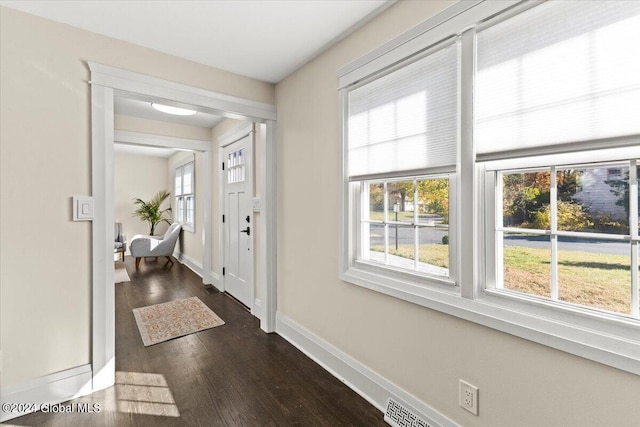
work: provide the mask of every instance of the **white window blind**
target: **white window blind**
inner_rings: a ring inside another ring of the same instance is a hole
[[[404,172],[416,172],[435,167],[455,165],[456,159],[457,117],[457,44],[451,44],[411,64],[355,89],[349,92],[348,131],[348,173],[351,180],[361,179],[383,174],[400,175]]]
[[[194,166],[193,162],[185,164],[182,168],[183,168],[183,194],[193,194],[193,179],[194,175],[193,172]]]
[[[183,194],[182,189],[182,169],[181,167],[176,169],[175,176],[175,196],[180,196]]]
[[[566,143],[640,134],[640,2],[602,1],[549,1],[479,32],[477,36],[477,63],[475,107],[477,153],[482,154],[534,148]]]

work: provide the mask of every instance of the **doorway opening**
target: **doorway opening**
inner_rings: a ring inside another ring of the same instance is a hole
[[[196,111],[256,124],[259,128],[261,137],[256,140],[263,154],[260,160],[260,185],[257,191],[261,196],[260,228],[264,231],[257,251],[260,255],[260,283],[261,305],[256,314],[260,321],[260,327],[266,332],[273,332],[275,328],[276,306],[276,243],[275,201],[276,179],[275,125],[276,115],[274,106],[230,96],[99,64],[88,62],[91,73],[92,131],[92,195],[94,199],[95,217],[92,226],[93,233],[92,284],[92,385],[93,391],[112,386],[115,380],[115,314],[113,257],[114,187],[114,97],[120,94],[126,94],[128,98],[148,102],[157,102],[174,107],[192,109]],[[203,282],[220,286],[221,271],[214,271],[214,256],[207,256],[202,259]],[[210,200],[211,211],[203,214],[203,227],[211,239],[204,240],[210,244],[213,240],[213,226],[216,222],[214,208]],[[213,141],[209,141],[208,150],[203,150],[204,154],[210,156],[207,164],[219,164],[218,151],[212,149]],[[139,145],[146,145],[140,140],[145,138],[132,132],[126,137]],[[209,194],[213,194],[211,188],[214,175],[210,173],[202,184],[209,187]],[[201,150],[203,146],[189,147],[184,149]],[[194,140],[188,141],[184,144],[192,144]]]

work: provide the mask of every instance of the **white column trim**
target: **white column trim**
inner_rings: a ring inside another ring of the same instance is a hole
[[[91,86],[92,137],[92,193],[94,200],[94,219],[92,223],[93,240],[92,251],[92,364],[93,391],[110,387],[115,381],[115,296],[113,252],[114,195],[113,148],[114,129],[113,89],[101,86]]]
[[[276,122],[269,120],[262,127],[260,142],[263,155],[261,169],[261,186],[260,190],[262,203],[261,217],[261,261],[261,328],[266,332],[274,332],[276,328],[277,298],[277,195],[277,155]]]
[[[213,258],[212,225],[213,218],[212,207],[212,182],[213,178],[212,167],[212,152],[208,150],[202,153],[203,161],[203,165],[202,169],[204,178],[203,182],[204,191],[201,203],[203,204],[203,239],[204,245],[203,252],[202,269],[203,273],[202,276],[204,284],[213,284],[213,279],[211,275]],[[209,141],[209,148],[213,144]]]

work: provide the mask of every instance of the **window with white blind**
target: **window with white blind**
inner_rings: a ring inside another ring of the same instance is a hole
[[[640,375],[640,214],[640,2],[634,1],[545,1],[460,2],[339,71],[342,116],[340,279]]]
[[[346,122],[348,145],[347,157],[349,186],[352,190],[351,209],[356,212],[350,225],[354,233],[354,263],[361,269],[369,269],[400,278],[396,273],[413,276],[418,280],[454,284],[455,276],[450,268],[450,259],[454,258],[455,244],[450,244],[449,234],[453,232],[451,219],[455,190],[451,184],[455,172],[457,132],[457,70],[458,44],[453,40],[436,47],[399,68],[374,77],[351,89],[348,94],[348,117]]]
[[[195,177],[194,162],[191,161],[180,166],[175,169],[175,198],[176,202],[175,215],[175,220],[181,224],[188,231],[194,231],[195,221]]]
[[[396,70],[367,82],[349,91],[348,98],[348,168],[350,180],[380,176],[400,176],[437,168],[454,169],[456,161],[457,116],[457,43],[451,42],[429,54]]]
[[[638,220],[637,197],[635,148],[640,124],[640,43],[626,43],[635,34],[640,42],[640,4],[611,2],[548,2],[477,32],[477,43],[475,123],[477,153],[483,159],[502,158],[487,168],[488,196],[495,211],[495,224],[487,232],[487,248],[496,262],[487,266],[487,288],[496,292],[515,293],[602,312],[640,319],[638,276]],[[628,147],[612,157],[613,163],[601,162],[604,156],[612,156],[605,146],[612,143]],[[557,152],[556,159],[539,160],[540,155]]]
[[[565,146],[564,150],[577,150],[618,137],[640,134],[640,44],[636,42],[640,32],[640,3],[612,1],[554,1],[545,3],[479,31],[477,35],[476,114],[475,136],[478,155],[488,155],[513,151],[524,151],[544,153],[570,143],[579,143],[580,147]]]

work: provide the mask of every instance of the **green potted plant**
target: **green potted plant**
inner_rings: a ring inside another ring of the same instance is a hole
[[[134,205],[137,205],[137,209],[133,212],[133,216],[136,216],[142,220],[148,222],[150,226],[150,235],[154,235],[155,228],[159,223],[164,222],[171,224],[170,220],[171,218],[170,214],[171,208],[161,209],[162,203],[170,196],[169,192],[162,190],[157,193],[150,201],[146,202],[139,198],[134,199]]]

